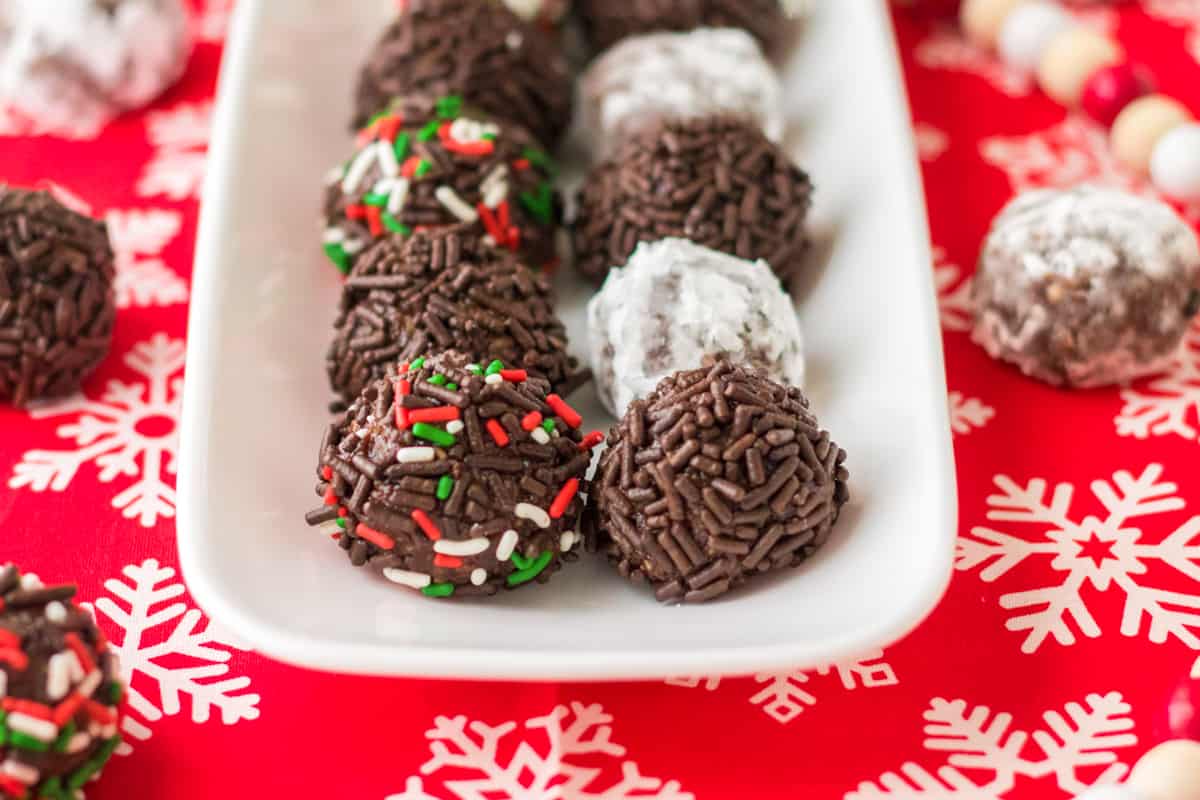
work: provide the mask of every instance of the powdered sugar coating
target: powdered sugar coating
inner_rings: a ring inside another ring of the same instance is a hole
[[[1200,303],[1200,247],[1192,230],[1167,206],[1155,200],[1108,188],[1082,186],[1064,190],[1038,190],[1019,196],[1000,213],[985,244],[973,290],[976,315],[973,337],[994,356],[1016,363],[1025,373],[1055,384],[1094,386],[1125,381],[1158,370],[1173,355]]]
[[[118,113],[148,104],[181,75],[191,49],[187,13],[181,0],[0,0],[0,102],[37,121],[45,130],[96,130]]]
[[[730,28],[703,28],[683,33],[654,33],[631,37],[610,48],[591,65],[580,80],[581,127],[593,150],[601,158],[606,157],[631,135],[669,117],[688,118],[731,113],[749,118],[773,141],[779,141],[784,130],[781,83],[755,38],[743,30]]]
[[[766,261],[748,261],[715,251],[680,238],[641,244],[624,268],[612,270],[599,294],[588,305],[590,355],[600,399],[619,418],[632,401],[647,396],[663,378],[675,372],[699,368],[708,356],[727,355],[731,361],[751,364],[766,369],[773,378],[800,387],[804,379],[803,340],[795,308]]]

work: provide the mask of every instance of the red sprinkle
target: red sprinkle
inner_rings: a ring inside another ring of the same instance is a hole
[[[6,794],[15,800],[26,800],[28,797],[27,789],[24,784],[7,775],[0,774],[0,791]]]
[[[349,516],[349,512],[347,508],[343,507],[339,507],[338,512],[338,516],[345,518]]]
[[[549,509],[549,514],[552,519],[559,519],[564,515],[568,507],[574,498],[578,490],[580,482],[577,478],[570,478],[563,486],[552,503]]]
[[[507,433],[497,420],[493,419],[488,419],[485,426],[491,436],[498,446],[505,447],[509,444],[509,438]]]
[[[600,431],[593,431],[585,436],[578,446],[581,451],[587,451],[592,449],[604,441],[605,435]]]
[[[539,411],[530,412],[522,418],[521,423],[522,428],[527,431],[531,431],[538,427],[542,422],[543,418]]]
[[[0,650],[0,662],[6,662],[12,666],[16,671],[24,671],[28,666],[28,656],[21,650],[5,648]]]
[[[398,116],[394,115],[390,115],[377,121],[377,134],[379,139],[389,143],[393,142],[402,123],[402,119]]]
[[[504,369],[499,373],[504,380],[509,382],[520,383],[526,381],[528,377],[527,371],[523,369]]]
[[[413,423],[439,423],[452,421],[460,418],[460,411],[457,407],[449,406],[439,406],[439,407],[416,409],[411,410],[408,415],[409,421]]]
[[[407,158],[402,166],[401,171],[402,176],[406,178],[413,178],[420,164],[421,160],[418,156],[411,156]]]
[[[385,231],[382,218],[382,208],[370,205],[367,209],[367,219],[370,232],[373,237],[378,237],[383,235]]]
[[[400,397],[409,395],[411,392],[411,382],[406,379],[399,379],[396,384],[395,390],[396,398],[394,406],[395,410],[396,424],[398,428],[403,429],[410,427],[411,421],[409,410],[402,407],[399,402]],[[408,363],[402,365],[401,373],[408,372]]]
[[[547,396],[546,401],[552,410],[571,428],[578,428],[582,422],[582,416],[565,402],[561,397],[556,394],[551,394]]]
[[[442,538],[442,534],[436,525],[422,509],[414,509],[411,514],[412,518],[430,540],[437,541]]]
[[[9,647],[20,648],[21,644],[21,640],[18,635],[6,629],[0,628],[0,647]]]
[[[53,711],[52,720],[57,726],[62,727],[73,717],[86,699],[83,695],[76,691],[71,694],[57,705]]]
[[[48,706],[35,702],[9,697],[5,697],[0,703],[0,707],[9,712],[22,713],[35,718],[47,721],[53,721],[53,709]]]
[[[350,220],[361,220],[366,218],[368,206],[363,205],[351,205],[346,207],[345,212],[346,218]]]
[[[408,372],[410,367],[409,362],[401,362],[398,368],[399,374],[404,374]]]
[[[460,558],[439,553],[435,555],[434,565],[438,567],[451,568],[458,568],[463,566],[463,560]]]
[[[392,550],[395,546],[395,540],[389,536],[371,528],[360,522],[356,527],[355,533],[359,537],[375,545],[383,550]]]
[[[91,654],[80,639],[77,634],[72,631],[64,635],[64,641],[70,650],[76,655],[85,674],[91,672],[96,666]]]
[[[338,500],[335,493],[332,485],[327,487],[327,488],[323,498],[324,505],[334,506],[338,504]]]
[[[373,139],[380,126],[381,120],[378,119],[366,127],[360,130],[356,137],[356,142],[357,146],[361,147],[365,145]]]
[[[507,200],[503,200],[497,208],[498,220],[499,226],[503,229],[508,230],[512,229],[510,214],[510,206]]]
[[[86,699],[83,704],[86,711],[93,720],[101,724],[108,724],[116,721],[116,714],[114,710],[91,699]]]
[[[487,232],[495,240],[497,244],[502,246],[505,235],[491,209],[482,202],[479,202],[476,207],[482,221]]]
[[[343,533],[337,532],[339,533],[334,533],[330,534],[330,538],[335,542],[339,541],[342,537]]]
[[[321,472],[322,478],[326,481],[331,481],[333,477],[333,472],[332,467],[327,465],[323,467]]]
[[[527,158],[522,158],[513,162],[513,166],[515,170],[522,171],[527,170],[531,167],[531,163]]]

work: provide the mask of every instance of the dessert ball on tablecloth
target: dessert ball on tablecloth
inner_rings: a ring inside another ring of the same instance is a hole
[[[1195,234],[1170,208],[1158,201],[1116,190],[1085,186],[1064,190],[1036,190],[1017,197],[997,216],[984,246],[972,292],[975,314],[973,338],[994,357],[1014,363],[1026,374],[1057,385],[1088,387],[1122,382],[1161,369],[1174,354],[1200,307],[1200,251]]]
[[[596,474],[588,526],[593,541],[625,577],[650,583],[661,602],[704,602],[761,573],[799,564],[824,543],[848,498],[845,454],[819,426],[802,391],[773,382],[758,370],[719,360],[710,366],[667,377],[645,400],[635,401],[610,434]]]
[[[73,602],[75,586],[46,587],[32,574],[21,575],[13,565],[0,567],[0,709],[0,798],[75,798],[82,787],[99,773],[122,740],[118,730],[118,707],[124,694],[116,658],[90,614]]]
[[[45,192],[33,192],[0,185],[0,400],[22,407],[35,399],[71,394],[108,353],[115,316],[114,260],[105,225],[68,209]]]
[[[742,117],[761,128],[770,140],[779,141],[784,129],[781,82],[756,41],[743,30],[730,28],[706,28],[684,33],[661,33],[641,35],[622,40],[594,61],[582,77],[579,90],[583,130],[590,140],[591,150],[607,158],[629,136],[667,118],[693,118],[723,114]]]
[[[668,239],[640,245],[624,268],[611,271],[601,291],[588,304],[590,359],[601,400],[619,418],[633,400],[645,397],[665,378],[674,373],[695,368],[710,358],[723,356],[734,362],[761,367],[774,379],[797,387],[804,383],[803,341],[795,307],[765,262],[745,261],[681,239]]]
[[[399,360],[410,360],[425,352],[453,348],[484,364],[498,358],[513,368],[525,369],[546,380],[565,397],[587,376],[580,375],[575,360],[567,355],[567,331],[553,310],[551,284],[547,277],[531,271],[508,252],[487,246],[479,236],[453,229],[384,238],[360,259],[345,285],[327,365],[332,387],[349,402],[373,380],[387,374]]]
[[[703,27],[725,27],[745,29],[766,46],[773,46],[786,30],[788,17],[796,15],[804,4],[801,0],[620,0],[577,0],[576,5],[588,40],[596,50],[606,49],[625,37],[656,31],[687,31]]]
[[[190,53],[191,42],[186,11],[182,0],[0,0],[0,103],[33,120],[40,129],[72,133],[93,132],[121,112],[148,104],[181,76]]]
[[[670,120],[633,136],[616,151],[615,155],[592,170],[582,190],[573,235],[576,267],[587,277],[600,284],[610,269],[624,264],[639,243],[678,236],[746,260],[766,260],[785,285],[799,273],[808,241],[804,223],[810,207],[812,187],[808,177],[755,126],[729,116],[688,120]]]
[[[476,0],[411,0],[375,46],[359,77],[353,126],[359,129],[394,99],[416,93],[437,95],[460,94],[469,103],[527,127],[543,144],[554,148],[569,124],[571,115],[571,78],[566,60],[552,39],[521,19],[503,4]]]
[[[505,5],[523,20],[546,27],[556,27],[564,21],[570,9],[570,0],[504,0]]]
[[[375,240],[394,233],[410,236],[413,230],[457,226],[473,228],[499,246],[519,253],[537,267],[555,262],[556,255],[555,233],[561,217],[561,204],[552,184],[557,167],[528,132],[520,126],[462,106],[461,98],[455,95],[445,97],[413,96],[394,103],[360,132],[357,150],[349,160],[329,174],[326,191],[323,245],[327,254],[339,269],[348,273],[355,259]]]
[[[331,424],[321,446],[318,491],[325,503],[306,517],[310,524],[333,526],[353,565],[371,564],[388,579],[433,597],[494,594],[499,590],[547,580],[576,545],[594,437],[582,439],[579,416],[543,380],[500,363],[473,363],[463,354],[451,351],[401,365],[397,376],[374,381],[340,418]]]

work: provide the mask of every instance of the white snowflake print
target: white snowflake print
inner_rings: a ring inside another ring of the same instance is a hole
[[[927,68],[962,72],[980,77],[998,91],[1010,97],[1025,97],[1033,92],[1035,85],[1031,76],[1008,66],[993,53],[967,41],[956,28],[942,26],[934,29],[914,50],[914,57],[919,64]]]
[[[105,218],[116,257],[116,274],[115,287],[116,303],[119,308],[171,305],[188,300],[188,284],[160,258],[162,252],[179,233],[182,225],[182,215],[176,211],[155,209],[151,210],[110,210]]]
[[[971,278],[964,275],[963,269],[958,265],[949,261],[946,251],[940,247],[933,247],[934,263],[934,280],[938,298],[940,322],[944,331],[965,332],[972,328],[973,315],[971,300]]]
[[[936,161],[949,147],[949,136],[942,130],[928,123],[917,123],[914,127],[914,133],[919,157],[922,161],[929,162]]]
[[[934,698],[924,714],[924,749],[947,754],[944,764],[933,771],[914,761],[905,762],[896,772],[886,772],[876,781],[863,782],[845,796],[845,800],[1000,800],[1016,787],[1019,778],[1039,780],[1052,778],[1056,787],[1067,797],[1082,793],[1092,786],[1115,784],[1130,770],[1118,752],[1137,744],[1130,707],[1118,692],[1088,695],[1083,703],[1069,702],[1062,711],[1047,711],[1042,715],[1043,727],[1031,732],[1012,728],[1012,714],[994,713],[986,706],[970,707],[966,701]],[[1037,749],[1036,758],[1026,758],[1026,749]]]
[[[181,714],[183,696],[189,698],[192,722],[207,723],[215,709],[226,726],[258,718],[260,695],[244,691],[251,683],[247,676],[229,676],[230,649],[247,650],[210,621],[206,625],[200,611],[176,599],[186,592],[182,583],[175,579],[175,570],[151,558],[139,564],[130,564],[123,569],[124,578],[109,579],[103,584],[108,594],[95,600],[94,613],[109,637],[128,690],[127,712],[122,719],[123,730],[134,740],[144,741],[152,736],[151,725],[166,716]]]
[[[225,39],[233,9],[233,0],[205,0],[201,9],[194,19],[195,35],[198,41],[218,44]]]
[[[30,410],[34,420],[72,415],[74,420],[57,428],[57,435],[78,445],[72,450],[29,450],[15,467],[8,484],[13,489],[28,488],[34,492],[66,490],[84,466],[92,462],[98,469],[98,481],[109,484],[118,478],[135,478],[112,498],[112,506],[149,528],[161,518],[174,517],[175,497],[173,478],[177,471],[178,423],[185,351],[184,342],[159,334],[134,346],[122,360],[140,378],[133,384],[111,379],[96,401],[80,395]]]
[[[182,103],[168,111],[147,114],[148,139],[157,152],[146,167],[137,185],[137,193],[142,196],[164,195],[175,201],[199,198],[205,170],[213,106],[212,102],[198,103]]]
[[[805,688],[813,674],[799,670],[774,673],[761,673],[753,676],[754,693],[748,698],[750,704],[761,708],[763,712],[780,724],[788,724],[800,716],[807,707],[815,706],[819,699]],[[896,685],[899,681],[893,669],[883,658],[883,651],[873,651],[862,658],[833,665],[824,665],[813,671],[818,676],[828,676],[835,671],[845,691],[860,688],[873,688]],[[730,680],[715,676],[669,678],[665,681],[668,685],[689,688],[702,688],[711,692],[717,690],[723,683],[728,687],[735,685],[742,690],[749,679]]]
[[[1163,376],[1149,380],[1143,390],[1127,389],[1120,392],[1123,405],[1115,420],[1118,435],[1144,439],[1161,436],[1178,436],[1188,440],[1200,442],[1200,323],[1191,330],[1178,356]]]
[[[1141,0],[1141,8],[1147,15],[1175,25],[1200,28],[1200,0]]]
[[[421,776],[409,776],[403,792],[389,796],[386,800],[559,800],[694,800],[693,794],[683,791],[678,781],[643,776],[635,762],[623,759],[627,749],[611,740],[611,717],[600,705],[571,702],[569,707],[558,705],[550,713],[518,723],[512,720],[495,726],[463,716],[435,718],[432,728],[424,733],[430,744],[431,758],[420,767]],[[438,777],[439,794],[428,793],[435,787],[424,785],[429,776],[445,771],[452,774]]]
[[[1109,480],[1092,481],[1091,491],[1106,513],[1101,517],[1072,514],[1074,486],[1062,482],[1049,491],[1046,480],[1033,479],[1023,486],[1003,474],[993,479],[1000,493],[987,497],[989,521],[1010,523],[1001,530],[979,525],[958,540],[955,568],[966,572],[980,567],[980,579],[991,584],[1029,560],[1041,560],[1051,572],[1032,588],[1001,594],[1000,606],[1013,613],[1005,628],[1025,633],[1021,651],[1032,654],[1051,637],[1063,646],[1076,643],[1076,631],[1094,639],[1103,632],[1088,606],[1085,590],[1123,593],[1124,604],[1119,632],[1130,638],[1144,634],[1156,645],[1173,638],[1188,648],[1200,651],[1200,516],[1194,516],[1164,536],[1161,525],[1146,529],[1133,526],[1135,519],[1153,523],[1153,516],[1180,510],[1185,505],[1173,483],[1162,481],[1163,467],[1152,463],[1138,476],[1120,470]],[[1144,579],[1152,566],[1159,577],[1166,567],[1194,584],[1190,593],[1163,589]],[[1028,583],[1033,583],[1026,570],[1021,577]]]
[[[57,126],[48,126],[39,122],[9,106],[0,102],[0,137],[22,137],[51,136],[74,141],[90,140],[97,138],[109,119],[105,116],[94,114],[78,114],[72,117],[69,124]]]
[[[1080,115],[1071,115],[1051,128],[1031,134],[1012,137],[1001,136],[984,139],[980,144],[980,152],[985,161],[1005,172],[1011,185],[1018,193],[1037,188],[1065,188],[1087,183],[1109,186],[1162,200],[1147,180],[1124,167],[1111,152],[1106,129]],[[1193,221],[1200,222],[1200,203],[1194,203],[1182,209],[1184,215]]]
[[[967,398],[959,391],[950,391],[949,396],[950,418],[952,431],[959,435],[965,435],[984,427],[995,417],[995,409],[985,404],[979,398]]]

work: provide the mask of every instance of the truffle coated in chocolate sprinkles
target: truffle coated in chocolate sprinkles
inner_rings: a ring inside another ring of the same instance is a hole
[[[611,269],[623,266],[640,243],[676,237],[747,260],[764,259],[786,285],[798,274],[808,242],[804,225],[811,203],[812,186],[808,176],[793,163],[787,154],[746,121],[731,117],[712,117],[692,120],[667,120],[628,139],[611,159],[598,165],[590,174],[581,194],[579,213],[572,230],[577,269],[599,284]]]
[[[576,8],[589,41],[595,50],[604,50],[627,36],[656,31],[688,31],[698,28],[743,28],[766,46],[774,46],[787,28],[783,0],[576,0]]]
[[[354,565],[371,564],[388,579],[433,597],[487,595],[535,581],[543,582],[566,560],[570,560],[587,489],[584,477],[592,456],[580,430],[561,418],[556,409],[571,411],[546,391],[549,385],[507,365],[473,363],[464,353],[449,351],[400,365],[394,375],[373,381],[352,405],[323,444],[317,472],[323,505],[305,516],[310,525],[330,526]],[[421,391],[427,386],[455,404],[408,409],[401,401]],[[551,435],[540,425],[528,430],[517,421],[531,409],[555,427]],[[480,423],[480,409],[490,405],[489,424],[503,427],[503,437]]]
[[[115,317],[114,258],[104,224],[69,210],[46,193],[21,190],[0,184],[0,398],[21,407],[39,398],[67,395],[77,390],[82,380],[103,360],[109,350]]]
[[[712,599],[757,574],[799,564],[826,541],[848,497],[845,455],[819,427],[801,390],[773,382],[760,371],[721,359],[708,367],[668,376],[647,399],[633,402],[620,424],[609,433],[608,448],[601,457],[587,523],[590,546],[602,550],[623,576],[650,583],[662,602],[700,602]],[[796,451],[766,469],[765,464],[782,447],[795,447]],[[702,430],[696,423],[702,413],[711,414],[713,425]]]
[[[567,355],[567,333],[552,309],[552,288],[548,278],[531,271],[508,252],[487,247],[477,235],[456,229],[416,233],[411,237],[393,236],[380,241],[357,263],[344,288],[333,340],[326,361],[332,388],[349,402],[373,380],[383,376],[400,360],[413,360],[425,352],[454,348],[485,365],[497,358],[513,369],[526,369],[531,380],[543,380],[564,395],[583,379],[576,361]],[[464,398],[442,386],[424,383],[404,403],[410,407],[415,403],[465,405]]]

